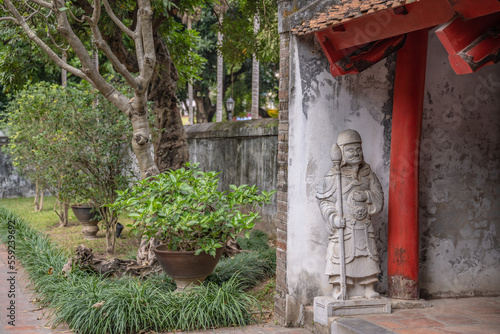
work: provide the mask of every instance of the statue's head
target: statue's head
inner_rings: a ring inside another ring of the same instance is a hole
[[[362,146],[361,147],[362,142],[361,137],[357,131],[350,129],[343,131],[338,135],[337,143],[340,148],[342,152],[342,165],[348,164],[349,165],[359,165],[364,161],[363,157]]]

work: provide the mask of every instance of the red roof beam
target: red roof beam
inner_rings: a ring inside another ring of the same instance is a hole
[[[333,26],[324,30],[315,33],[319,40],[324,37],[329,39],[335,49],[340,50],[392,37],[414,31],[435,26],[448,21],[456,14],[448,0],[423,0],[407,4],[403,7],[397,7],[393,9],[387,9],[383,10],[351,20],[347,21],[341,25]]]
[[[457,17],[445,24],[436,30],[436,34],[447,51],[449,55],[450,64],[457,74],[463,74],[472,73],[487,65],[493,64],[498,62],[500,58],[500,12],[474,19],[466,20]]]
[[[496,12],[500,11],[500,1],[496,0],[451,0],[452,5],[455,11],[460,14],[462,18],[466,19],[470,19],[475,18],[486,15]]]

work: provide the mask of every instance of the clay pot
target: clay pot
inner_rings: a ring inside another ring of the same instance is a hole
[[[169,251],[166,246],[159,246],[153,250],[156,256],[156,257],[166,274],[173,278],[177,286],[177,291],[183,290],[189,285],[201,285],[205,278],[213,272],[223,252],[224,247],[218,248],[215,257],[203,252],[198,255],[195,255],[195,251]]]
[[[98,224],[99,220],[99,215],[97,211],[95,211],[94,207],[90,206],[86,206],[72,205],[71,208],[76,217],[82,226],[82,232],[85,236],[86,239],[97,239],[96,235],[99,230]]]

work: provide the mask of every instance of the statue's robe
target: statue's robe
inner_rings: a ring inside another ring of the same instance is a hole
[[[374,229],[370,217],[382,211],[384,198],[382,188],[378,179],[368,164],[362,163],[357,171],[348,165],[342,166],[341,171],[343,211],[346,222],[346,226],[344,230],[345,259],[346,267],[346,284],[354,284],[354,279],[360,284],[368,284],[377,282],[380,271],[376,246]],[[333,167],[325,176],[317,194],[321,211],[329,226],[329,242],[327,252],[326,270],[330,283],[335,284],[340,283],[340,259],[339,234],[333,223],[337,213],[336,205],[337,199],[337,182],[335,174],[336,167]],[[362,202],[355,201],[352,194],[356,191],[365,191],[368,199]]]

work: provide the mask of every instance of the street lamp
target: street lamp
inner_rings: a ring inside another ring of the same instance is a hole
[[[234,109],[235,103],[231,96],[226,102],[226,108],[228,116],[228,120],[231,120],[232,116],[232,113]]]

